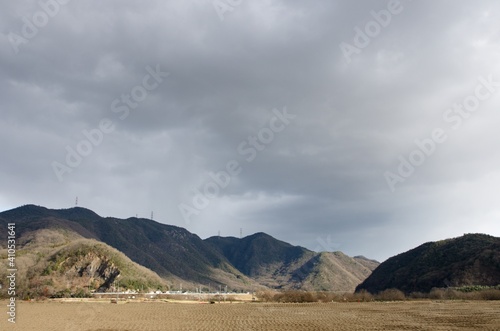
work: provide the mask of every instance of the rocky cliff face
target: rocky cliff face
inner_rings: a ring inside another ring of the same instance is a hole
[[[168,289],[169,285],[167,280],[161,278],[154,272],[135,263],[119,251],[103,243],[90,239],[85,239],[77,233],[66,229],[42,229],[21,233],[18,238],[16,265],[18,271],[16,295],[20,298],[87,296],[93,291],[102,292],[113,290],[116,285],[121,289],[142,289],[147,290]],[[6,280],[7,260],[6,248],[2,248],[0,252],[0,285],[5,278]],[[6,295],[4,290],[0,295]]]
[[[96,253],[96,252],[91,251],[84,255],[75,257],[70,256],[62,262],[60,266],[64,271],[63,275],[70,279],[77,279],[86,280],[89,285],[93,283],[93,288],[97,288],[97,292],[104,292],[109,290],[117,278],[120,274],[119,268],[107,257]]]

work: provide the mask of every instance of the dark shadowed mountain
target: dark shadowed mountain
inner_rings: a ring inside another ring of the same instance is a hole
[[[245,274],[254,277],[269,273],[269,266],[276,265],[284,266],[301,259],[309,259],[316,254],[300,246],[293,246],[290,244],[276,239],[264,233],[257,233],[241,239],[233,237],[211,237],[204,240],[211,244],[223,254],[229,261],[232,265]]]
[[[285,242],[276,239],[264,233],[258,233],[241,239],[230,237],[212,237],[205,240],[221,252],[239,271],[266,286],[279,289],[295,289],[329,291],[351,291],[370,274],[373,269],[378,266],[378,262],[369,260],[365,258],[351,258],[340,252],[329,252],[317,253],[298,246],[293,246]]]
[[[374,293],[390,288],[397,288],[407,293],[414,292],[429,292],[432,288],[455,287],[470,285],[480,285],[491,286],[500,284],[500,238],[482,234],[467,234],[461,237],[434,242],[429,242],[409,251],[393,257],[384,262],[361,284],[357,287],[356,291],[365,290]]]
[[[174,277],[195,283],[206,284],[227,284],[234,288],[249,288],[254,282],[242,274],[236,269],[216,250],[197,236],[182,228],[163,224],[151,220],[140,218],[119,219],[115,218],[103,218],[88,209],[78,207],[60,210],[53,210],[32,205],[27,205],[15,209],[0,213],[0,235],[5,236],[7,222],[16,222],[17,236],[21,236],[26,232],[35,231],[41,229],[63,229],[75,232],[83,237],[101,241],[121,251],[133,261],[154,271],[163,277],[170,278]]]

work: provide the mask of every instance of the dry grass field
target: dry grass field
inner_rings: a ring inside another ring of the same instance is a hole
[[[147,302],[133,302],[113,304],[107,302],[48,302],[19,302],[17,308],[17,320],[15,325],[8,323],[6,313],[0,322],[0,330],[55,330],[67,331],[86,330],[114,331],[137,330],[232,330],[268,330],[272,331],[309,330],[479,330],[500,330],[500,301],[416,301],[394,302],[303,304],[226,303],[222,304]],[[3,301],[1,305],[5,307],[7,302]]]

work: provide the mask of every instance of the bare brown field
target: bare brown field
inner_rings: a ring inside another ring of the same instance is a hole
[[[348,303],[278,304],[251,303],[195,304],[161,302],[133,302],[114,304],[105,302],[20,302],[17,306],[17,317],[15,326],[7,321],[7,313],[0,321],[0,330],[59,330],[64,331],[91,330],[95,331],[178,330],[268,330],[272,331],[309,330],[313,331],[324,330],[500,330],[500,301],[415,301],[393,302]],[[3,300],[2,305],[5,311],[7,302]]]

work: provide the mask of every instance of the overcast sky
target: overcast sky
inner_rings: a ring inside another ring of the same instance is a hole
[[[79,204],[102,215],[126,218],[137,215],[165,223],[184,227],[204,238],[214,235],[235,236],[265,232],[279,239],[314,250],[339,250],[351,255],[363,255],[380,261],[429,241],[478,232],[499,236],[500,205],[498,201],[500,182],[500,4],[496,1],[320,1],[277,0],[91,1],[43,0],[39,1],[3,1],[0,5],[0,210],[31,203],[52,208],[72,208],[78,195]]]

